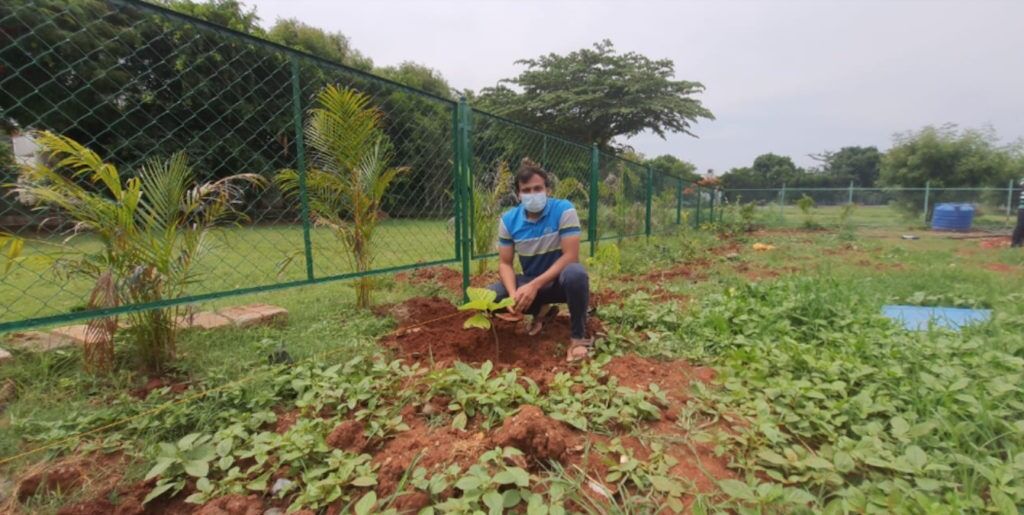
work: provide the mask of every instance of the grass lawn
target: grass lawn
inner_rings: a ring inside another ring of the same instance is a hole
[[[197,267],[203,280],[189,289],[194,294],[217,292],[306,279],[302,225],[278,225],[274,226],[249,226],[223,229],[217,232],[210,251]],[[50,268],[59,238],[48,241],[28,241],[24,254],[28,260],[16,266],[0,280],[0,298],[12,300],[0,305],[0,322],[58,314],[84,307],[92,285],[81,278],[66,279],[53,273]],[[445,220],[415,220],[393,219],[382,222],[375,236],[377,248],[374,268],[386,268],[454,258],[454,240]],[[326,277],[353,272],[353,268],[344,245],[327,228],[312,228],[311,233],[314,277]],[[98,242],[87,236],[74,239],[74,244],[87,249],[98,246]]]
[[[492,355],[490,333],[481,332],[474,349],[456,323],[448,333],[413,327],[435,346],[429,354],[403,351],[414,333],[395,335],[393,319],[354,309],[351,285],[341,282],[221,300],[228,303],[269,302],[290,309],[287,326],[184,333],[174,381],[188,383],[185,394],[162,389],[141,400],[129,394],[148,380],[133,373],[127,349],[118,349],[123,365],[113,376],[97,378],[81,372],[76,350],[19,356],[0,370],[0,379],[12,379],[18,392],[0,418],[0,456],[7,456],[130,416],[132,422],[7,463],[5,494],[33,472],[105,451],[125,458],[115,479],[104,475],[93,486],[34,495],[19,503],[6,496],[5,510],[46,513],[102,495],[131,500],[132,488],[168,451],[159,445],[193,434],[212,447],[202,485],[180,464],[169,464],[157,481],[185,493],[153,502],[204,502],[232,493],[255,493],[261,506],[349,507],[369,498],[375,511],[407,509],[411,498],[441,510],[484,509],[495,499],[525,508],[529,502],[589,513],[653,513],[662,507],[782,513],[828,511],[910,513],[1013,512],[1024,500],[1024,303],[1024,253],[981,239],[918,231],[921,240],[901,240],[905,228],[875,228],[846,233],[782,229],[723,236],[695,232],[621,242],[621,260],[590,264],[599,316],[608,335],[591,367],[565,368],[554,349],[502,334],[502,355],[517,356],[513,361],[450,366],[442,356]],[[938,330],[910,334],[878,315],[883,303],[985,307],[994,311],[993,321],[956,333]],[[527,405],[538,406],[555,432],[573,443],[555,457],[517,439],[527,457],[483,452],[494,442],[504,442],[502,423]],[[417,285],[381,276],[374,301],[381,305],[424,295],[454,299],[457,293],[428,281]],[[442,253],[451,246],[443,225],[394,224],[388,230],[419,231]],[[332,448],[338,428],[358,420],[365,446]],[[267,356],[276,349],[285,349],[298,363],[288,367],[268,365]],[[289,478],[295,489],[276,495],[270,494],[270,475]],[[284,229],[260,228],[260,242],[292,236]],[[192,392],[208,392],[199,399],[167,404]],[[775,250],[754,252],[752,243],[770,243]],[[624,368],[639,372],[637,383],[628,383]],[[715,370],[712,379],[698,373],[701,366]],[[406,367],[387,364],[394,357],[405,359]],[[328,471],[357,470],[350,478]],[[410,454],[392,454],[404,444]]]

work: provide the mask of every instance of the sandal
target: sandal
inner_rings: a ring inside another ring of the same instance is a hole
[[[539,334],[543,328],[543,325],[554,320],[558,314],[559,310],[558,306],[553,304],[549,304],[541,307],[541,308],[537,315],[533,316],[531,321],[527,322],[524,322],[525,330],[525,334],[532,336]]]
[[[594,349],[595,339],[593,338],[587,338],[585,339],[571,339],[570,345],[567,351],[566,363],[574,363],[591,357]]]

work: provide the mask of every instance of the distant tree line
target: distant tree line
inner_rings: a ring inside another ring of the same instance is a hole
[[[1024,143],[1002,144],[993,129],[961,129],[953,124],[939,127],[932,126],[895,135],[892,148],[883,153],[875,147],[851,146],[813,156],[821,164],[808,168],[797,167],[790,157],[770,153],[757,156],[751,166],[734,168],[721,175],[722,186],[731,189],[779,188],[784,184],[789,188],[819,188],[846,187],[852,184],[857,187],[895,187],[922,188],[927,183],[934,188],[982,187],[1006,188],[1009,182],[1024,177]]]

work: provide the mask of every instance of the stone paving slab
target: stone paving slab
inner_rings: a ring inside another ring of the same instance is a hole
[[[237,306],[218,310],[218,314],[230,320],[235,325],[239,327],[249,327],[261,325],[274,325],[286,323],[288,314],[286,309],[266,304],[252,304],[250,305]]]
[[[180,317],[178,323],[179,328],[187,329],[190,328],[195,328],[207,330],[230,326],[232,325],[232,320],[213,312],[199,312],[193,314]]]
[[[11,333],[4,341],[5,346],[9,348],[34,352],[48,351],[71,346],[77,344],[74,340],[68,337],[50,332],[37,331]]]
[[[250,327],[262,325],[284,325],[288,320],[288,310],[274,305],[258,303],[247,305],[225,308],[216,312],[199,312],[179,317],[177,323],[179,328],[184,329],[197,328],[206,330],[232,326],[241,327]],[[13,333],[2,339],[5,348],[35,352],[48,351],[78,345],[82,345],[89,341],[88,327],[85,323],[57,328],[49,331],[30,331]],[[0,363],[12,360],[14,356],[7,350],[0,347]]]

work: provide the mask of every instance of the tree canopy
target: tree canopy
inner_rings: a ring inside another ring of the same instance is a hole
[[[858,146],[843,147],[838,151],[826,151],[819,155],[813,156],[822,163],[820,173],[835,179],[837,183],[848,184],[851,180],[858,187],[873,187],[879,178],[882,155],[875,146],[862,147]]]
[[[880,183],[889,186],[919,187],[929,181],[933,187],[1005,187],[1009,180],[1024,176],[1024,146],[1020,143],[1002,146],[993,129],[961,129],[953,124],[940,127],[928,126],[918,131],[911,131],[895,136],[893,147],[886,153],[881,162]]]
[[[605,149],[611,148],[614,138],[621,136],[627,137],[650,131],[664,138],[669,133],[693,134],[692,125],[701,119],[714,120],[713,114],[695,96],[706,89],[699,81],[674,80],[675,64],[669,59],[655,60],[634,52],[617,53],[611,41],[605,40],[586,48],[563,55],[552,53],[537,58],[515,61],[527,67],[518,76],[500,81],[497,86],[483,90],[477,99],[483,108],[581,142],[593,142]]]

